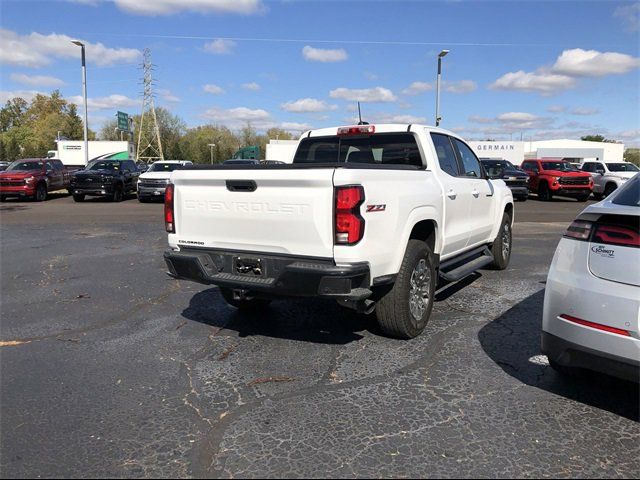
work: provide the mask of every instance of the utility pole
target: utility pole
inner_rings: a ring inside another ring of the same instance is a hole
[[[143,72],[143,99],[141,116],[138,135],[138,141],[136,159],[150,162],[164,159],[154,102],[153,85],[153,65],[151,62],[151,52],[149,48],[144,48],[144,58],[142,66]]]
[[[76,45],[81,47],[82,80],[83,90],[84,114],[84,149],[85,165],[88,165],[89,160],[88,143],[88,119],[87,96],[86,68],[85,53],[85,45],[81,42],[77,40],[71,41]]]

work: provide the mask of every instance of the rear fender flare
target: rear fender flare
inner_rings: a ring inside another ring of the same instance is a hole
[[[434,254],[441,252],[442,246],[442,222],[441,217],[443,213],[434,206],[421,206],[414,209],[410,212],[399,240],[396,248],[393,253],[393,259],[391,263],[393,273],[397,273],[400,269],[401,264],[405,254],[406,247],[409,241],[411,233],[415,225],[422,221],[432,221],[435,225],[435,241]]]

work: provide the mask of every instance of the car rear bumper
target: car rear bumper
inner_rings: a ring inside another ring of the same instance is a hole
[[[529,194],[529,189],[528,187],[520,186],[511,186],[507,185],[510,189],[512,193],[513,197],[527,197]]]
[[[591,349],[543,331],[541,341],[542,351],[549,359],[563,366],[582,368],[602,373],[633,382],[640,383],[640,363],[631,359],[624,358]]]
[[[363,300],[371,296],[369,264],[363,263],[337,267],[331,259],[322,259],[264,254],[256,252],[234,252],[195,248],[183,249],[179,251],[169,250],[163,255],[168,268],[168,274],[175,278],[186,279],[205,284],[213,284],[218,286],[244,290],[277,296],[297,296],[320,297],[351,300]],[[248,262],[259,262],[261,274],[251,273],[240,273],[240,266]]]

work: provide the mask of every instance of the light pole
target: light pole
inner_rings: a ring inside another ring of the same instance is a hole
[[[213,148],[217,145],[214,143],[208,144],[209,148],[210,146],[211,154],[211,163],[213,166]]]
[[[439,126],[441,118],[439,113],[440,95],[441,73],[441,68],[442,58],[448,54],[450,50],[442,50],[438,55],[438,65],[437,76],[436,99],[436,121],[435,126]]]
[[[89,156],[88,147],[88,128],[87,97],[86,74],[85,51],[85,45],[81,42],[77,40],[71,41],[76,45],[81,47],[82,78],[83,88],[84,114],[84,145],[85,161],[85,165],[88,165]]]

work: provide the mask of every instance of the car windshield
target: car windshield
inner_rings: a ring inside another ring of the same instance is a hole
[[[41,170],[43,163],[36,161],[15,161],[7,167],[6,171],[34,171]]]
[[[90,170],[109,170],[116,171],[120,170],[121,167],[120,162],[108,161],[97,161],[91,165]]]
[[[542,168],[545,170],[570,171],[579,171],[568,162],[562,161],[558,161],[556,162],[542,162]]]
[[[183,165],[176,163],[166,163],[158,162],[151,165],[147,172],[171,172],[175,170],[183,167]]]
[[[513,166],[508,162],[504,160],[482,160],[481,162],[485,168],[503,168],[501,169],[509,168],[513,168]]]
[[[631,163],[607,163],[607,168],[612,172],[637,172],[639,171],[638,167]]]

